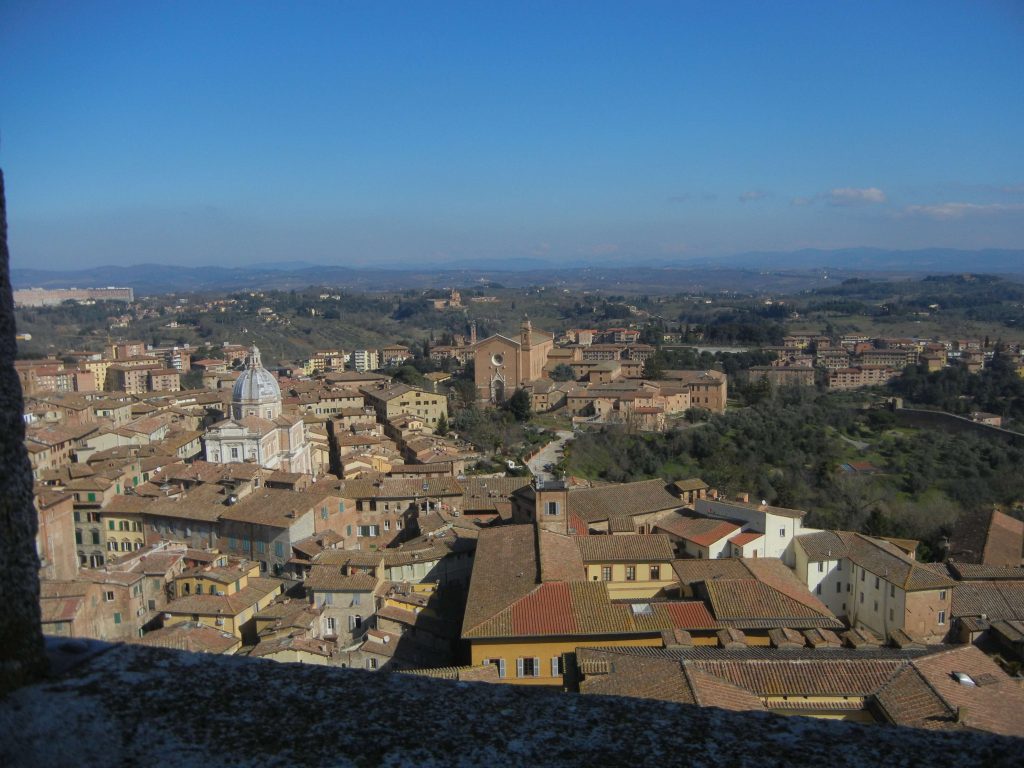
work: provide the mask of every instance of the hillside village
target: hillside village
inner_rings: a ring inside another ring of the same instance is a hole
[[[684,702],[713,707],[1024,736],[1024,560],[1024,523],[998,510],[957,533],[945,563],[918,562],[917,542],[805,526],[807,511],[773,506],[746,493],[726,495],[699,478],[673,477],[610,485],[544,472],[493,472],[494,446],[475,445],[449,430],[450,405],[505,408],[513,397],[526,397],[532,413],[558,415],[574,430],[609,424],[661,432],[695,409],[721,414],[729,405],[729,377],[720,370],[644,370],[655,350],[632,328],[576,329],[557,337],[522,321],[518,334],[476,338],[475,330],[429,353],[472,372],[469,404],[450,385],[452,370],[425,375],[426,387],[411,386],[382,372],[412,358],[401,344],[375,350],[326,350],[299,364],[267,368],[257,347],[225,344],[217,357],[193,358],[188,347],[152,348],[139,341],[113,342],[102,355],[68,353],[76,362],[19,361],[39,528],[44,632],[56,637],[81,637],[289,662]],[[777,363],[748,371],[773,385],[812,384],[823,374],[832,389],[878,382],[909,364],[982,366],[987,356],[979,343],[843,338],[838,346],[815,334],[792,334],[777,351]],[[442,312],[461,299],[455,292],[436,309]]]

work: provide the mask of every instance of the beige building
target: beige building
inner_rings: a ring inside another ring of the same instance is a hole
[[[901,630],[920,642],[942,642],[951,626],[951,604],[954,581],[948,576],[916,561],[912,555],[889,541],[846,531],[823,531],[796,537],[795,568],[797,576],[837,615],[846,616],[853,627],[863,627],[886,639]]]
[[[482,404],[499,404],[507,399],[516,391],[542,378],[544,369],[554,345],[553,335],[545,332],[534,331],[528,318],[521,325],[520,334],[518,340],[500,335],[494,335],[478,343],[474,349],[475,375],[477,401]]]
[[[442,416],[447,417],[447,397],[400,384],[388,387],[365,387],[361,389],[367,405],[372,406],[376,412],[378,420],[382,423],[387,423],[403,415],[418,417],[433,430]]]

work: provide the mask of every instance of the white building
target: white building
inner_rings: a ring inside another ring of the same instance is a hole
[[[380,362],[378,350],[373,350],[361,349],[353,352],[351,357],[354,369],[358,372],[364,372],[376,370],[380,368]]]
[[[796,536],[817,531],[803,526],[804,511],[742,501],[699,499],[695,503],[695,511],[702,516],[740,523],[744,533],[760,533],[762,538],[737,537],[738,541],[732,543],[734,547],[738,546],[740,551],[734,555],[751,556],[752,550],[757,549],[757,556],[778,558],[791,568],[795,566],[794,540]]]
[[[258,347],[252,346],[247,361],[246,368],[235,382],[229,417],[209,428],[203,439],[207,461],[215,463],[227,463],[249,461],[266,468],[299,473],[313,473],[310,447],[302,417],[282,415],[282,405],[280,388],[274,376],[262,366]]]
[[[940,570],[918,562],[911,554],[889,541],[847,531],[821,531],[799,537],[795,544],[795,573],[837,616],[846,616],[851,626],[866,628],[886,640],[894,631],[901,630],[918,639],[933,642],[943,640],[950,626],[951,600],[955,581]]]

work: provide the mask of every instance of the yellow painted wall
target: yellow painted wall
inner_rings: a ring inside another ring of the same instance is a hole
[[[551,676],[551,659],[581,647],[607,647],[611,646],[646,647],[662,647],[661,635],[655,636],[622,638],[584,636],[572,637],[530,638],[519,641],[505,640],[471,640],[471,666],[481,666],[485,659],[505,659],[506,676],[501,682],[524,685],[563,685],[563,675]],[[517,660],[521,657],[540,658],[540,676],[517,679]]]

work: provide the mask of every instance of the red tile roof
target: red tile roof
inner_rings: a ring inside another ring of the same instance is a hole
[[[579,630],[574,616],[569,585],[563,582],[541,584],[535,591],[520,600],[511,607],[512,631],[518,635],[535,635],[574,634]]]

